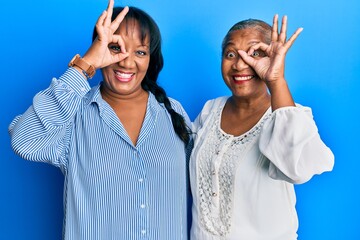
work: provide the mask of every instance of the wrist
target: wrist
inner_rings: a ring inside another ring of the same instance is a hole
[[[287,83],[285,79],[280,79],[282,80],[279,80],[267,83],[268,88],[271,96],[271,100],[272,110],[274,111],[277,109],[282,107],[295,106],[294,100],[293,99],[289,88]]]
[[[88,78],[84,73],[82,69],[75,65],[71,67],[73,68],[79,72],[85,79],[89,79]]]
[[[79,54],[76,54],[73,58],[69,63],[68,65],[69,67],[73,67],[83,74],[86,78],[90,79],[94,76],[96,71],[95,67],[82,58],[81,58]]]
[[[288,86],[286,80],[283,78],[276,80],[266,80],[265,82],[270,92],[273,91],[275,91],[279,89],[288,88]]]

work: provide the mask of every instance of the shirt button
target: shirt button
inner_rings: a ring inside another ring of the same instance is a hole
[[[145,208],[145,204],[141,204],[140,206],[143,210]]]
[[[87,90],[83,87],[82,87],[79,89],[83,92]]]
[[[138,180],[141,184],[144,180],[143,178],[139,178]]]
[[[146,234],[146,230],[142,229],[144,230],[141,230],[142,235],[145,235]]]

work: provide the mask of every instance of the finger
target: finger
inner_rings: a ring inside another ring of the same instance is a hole
[[[114,42],[118,44],[120,48],[121,53],[126,53],[125,43],[123,39],[120,35],[113,35],[112,42]]]
[[[99,36],[102,32],[102,28],[103,28],[104,21],[107,15],[107,11],[105,10],[104,10],[98,19],[95,26],[96,30]]]
[[[129,53],[127,52],[123,53],[116,54],[114,57],[116,58],[116,61],[114,62],[119,62],[123,60],[129,56]]]
[[[275,14],[275,15],[273,19],[272,33],[271,38],[272,41],[275,42],[278,40],[278,14]]]
[[[287,42],[286,41],[286,37],[287,25],[287,16],[285,16],[287,15],[283,16],[282,20],[282,24],[280,32],[279,38],[278,40],[283,43]]]
[[[102,26],[107,15],[107,11],[105,9],[99,17],[97,21],[97,25],[101,25]]]
[[[284,46],[288,49],[290,48],[296,39],[303,30],[303,28],[298,28],[295,32],[289,39]]]
[[[107,15],[107,11],[105,9],[101,14],[96,23],[96,26],[103,26],[104,24],[105,19]]]
[[[113,15],[114,0],[109,0],[109,1],[107,9],[107,13],[108,13],[104,22],[105,25],[109,26],[111,23],[112,13]]]
[[[252,56],[254,52],[255,51],[260,49],[262,51],[266,54],[269,47],[269,45],[265,43],[261,42],[258,43],[251,46],[247,53],[250,56]]]
[[[247,64],[252,67],[254,66],[256,61],[253,57],[249,56],[246,52],[242,50],[238,50],[238,52],[240,56],[246,64]]]
[[[111,24],[110,27],[113,33],[118,29],[121,23],[125,17],[129,10],[129,7],[127,6],[125,6],[123,10],[122,10]]]

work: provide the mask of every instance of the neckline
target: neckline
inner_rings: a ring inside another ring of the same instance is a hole
[[[267,119],[267,118],[271,112],[271,106],[268,108],[259,120],[254,126],[244,133],[240,135],[236,136],[228,133],[224,131],[221,127],[221,120],[224,107],[228,99],[228,98],[223,102],[222,106],[219,107],[217,115],[217,121],[216,126],[219,132],[223,135],[229,138],[236,139],[242,139],[246,137],[253,132],[257,130],[264,120]]]

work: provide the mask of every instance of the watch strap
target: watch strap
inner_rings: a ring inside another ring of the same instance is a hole
[[[81,58],[79,54],[76,54],[70,62],[69,65],[69,67],[77,66],[78,67],[83,71],[84,75],[88,78],[92,78],[95,74],[96,70],[95,71],[95,67],[88,63],[82,58]]]

